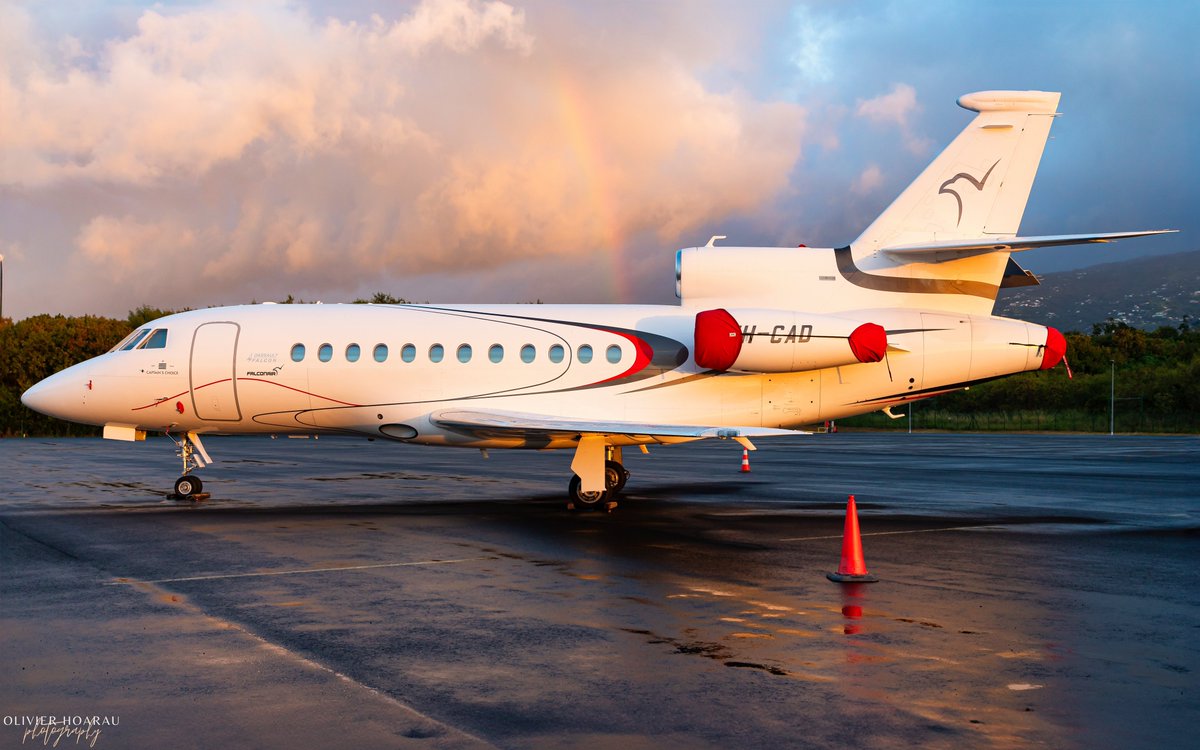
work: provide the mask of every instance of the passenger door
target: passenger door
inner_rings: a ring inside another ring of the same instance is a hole
[[[236,323],[228,322],[204,323],[195,330],[190,359],[190,383],[194,412],[198,418],[208,421],[239,421],[241,417],[236,390],[236,350],[240,328]]]

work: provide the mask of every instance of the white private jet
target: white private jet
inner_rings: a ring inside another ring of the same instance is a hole
[[[678,305],[252,305],[196,310],[163,317],[137,330],[107,353],[46,378],[23,394],[22,403],[46,415],[103,427],[104,438],[134,441],[153,431],[176,436],[184,472],[175,484],[175,495],[189,499],[201,491],[201,480],[191,472],[210,463],[201,434],[345,434],[443,446],[574,450],[569,496],[574,508],[610,507],[629,476],[621,464],[622,448],[726,437],[752,450],[751,438],[791,434],[800,426],[893,407],[1015,373],[1054,367],[1065,357],[1066,339],[1053,328],[991,315],[999,288],[1038,282],[1010,258],[1012,253],[1042,247],[1101,242],[1174,230],[1018,238],[1018,229],[1060,95],[1041,91],[986,91],[960,97],[958,105],[977,114],[967,127],[859,238],[840,248],[756,248],[707,245],[680,250],[675,258]]]

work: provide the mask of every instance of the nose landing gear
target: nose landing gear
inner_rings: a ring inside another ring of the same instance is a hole
[[[176,444],[176,455],[181,459],[183,466],[182,476],[177,479],[174,485],[174,499],[191,501],[205,499],[209,495],[202,492],[203,483],[200,478],[190,473],[195,469],[203,468],[213,463],[203,446],[197,433],[189,432],[178,440],[167,431],[166,435]]]
[[[176,480],[174,486],[175,497],[186,500],[195,499],[196,495],[200,494],[203,485],[199,477],[192,475],[183,475]]]

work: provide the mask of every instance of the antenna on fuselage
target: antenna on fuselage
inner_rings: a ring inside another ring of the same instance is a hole
[[[727,237],[723,235],[713,235],[704,247],[715,247],[715,241],[720,240],[726,239]]]

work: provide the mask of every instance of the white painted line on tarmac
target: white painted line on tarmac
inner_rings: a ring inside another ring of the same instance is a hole
[[[974,526],[946,527],[938,528],[880,532],[862,533],[861,536],[872,536],[927,533],[948,531],[969,530],[974,530],[985,528],[985,526],[976,525]],[[838,539],[843,538],[843,534],[838,534],[834,535],[805,537],[796,537],[779,539],[780,542]]]
[[[288,570],[245,573],[209,575],[150,580],[130,579],[121,579],[105,583],[104,585],[114,585],[143,583],[154,584],[211,580],[309,574],[314,573],[348,571],[417,566],[445,565],[492,559],[491,557],[474,557],[469,558],[388,563]]]

